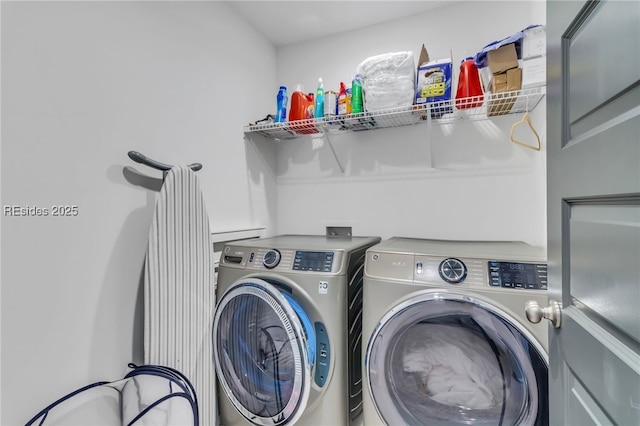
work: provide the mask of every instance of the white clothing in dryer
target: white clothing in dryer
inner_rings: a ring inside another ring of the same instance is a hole
[[[411,327],[403,336],[403,367],[405,372],[414,373],[422,387],[417,391],[426,393],[432,399],[443,404],[473,409],[488,409],[502,403],[503,382],[496,356],[485,339],[465,327],[439,324],[420,323]]]

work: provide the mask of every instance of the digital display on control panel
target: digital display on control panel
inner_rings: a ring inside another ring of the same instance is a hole
[[[296,252],[293,265],[293,270],[306,271],[310,271],[331,272],[334,256],[334,252],[319,252],[297,251]]]
[[[543,264],[489,261],[488,263],[489,273],[489,285],[497,287],[547,290],[547,265]]]

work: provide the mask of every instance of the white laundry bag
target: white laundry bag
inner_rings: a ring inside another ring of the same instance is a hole
[[[66,395],[48,406],[31,419],[26,425],[51,426],[57,425],[72,426],[108,425],[157,426],[198,426],[198,404],[194,388],[185,375],[174,369],[168,367],[153,365],[138,366],[129,364],[133,370],[120,380],[112,382],[99,382],[88,385]]]
[[[399,51],[373,56],[366,59],[358,65],[356,72],[362,79],[365,107],[366,111],[372,111],[403,107],[410,107],[414,103],[416,79],[416,68],[412,51]]]

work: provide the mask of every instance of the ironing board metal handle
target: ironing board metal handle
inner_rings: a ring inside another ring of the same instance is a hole
[[[156,169],[165,172],[171,169],[173,166],[162,163],[149,158],[140,153],[136,151],[129,151],[128,154],[129,158],[138,163],[143,164]],[[198,163],[194,163],[187,166],[188,167],[195,171],[202,169],[202,164]]]

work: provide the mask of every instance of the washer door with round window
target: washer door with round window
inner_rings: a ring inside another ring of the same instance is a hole
[[[294,299],[288,291],[260,279],[248,278],[234,283],[222,296],[216,308],[213,331],[214,356],[218,379],[230,401],[243,416],[256,425],[276,425],[295,422],[303,412],[309,396],[311,380],[311,371],[315,356],[315,334],[312,323],[302,307]]]
[[[463,424],[486,425],[540,425],[548,423],[547,381],[548,363],[542,349],[524,329],[520,327],[507,314],[484,302],[465,295],[441,292],[427,292],[400,304],[385,315],[374,331],[369,343],[365,361],[369,390],[379,415],[388,425],[444,425]]]

